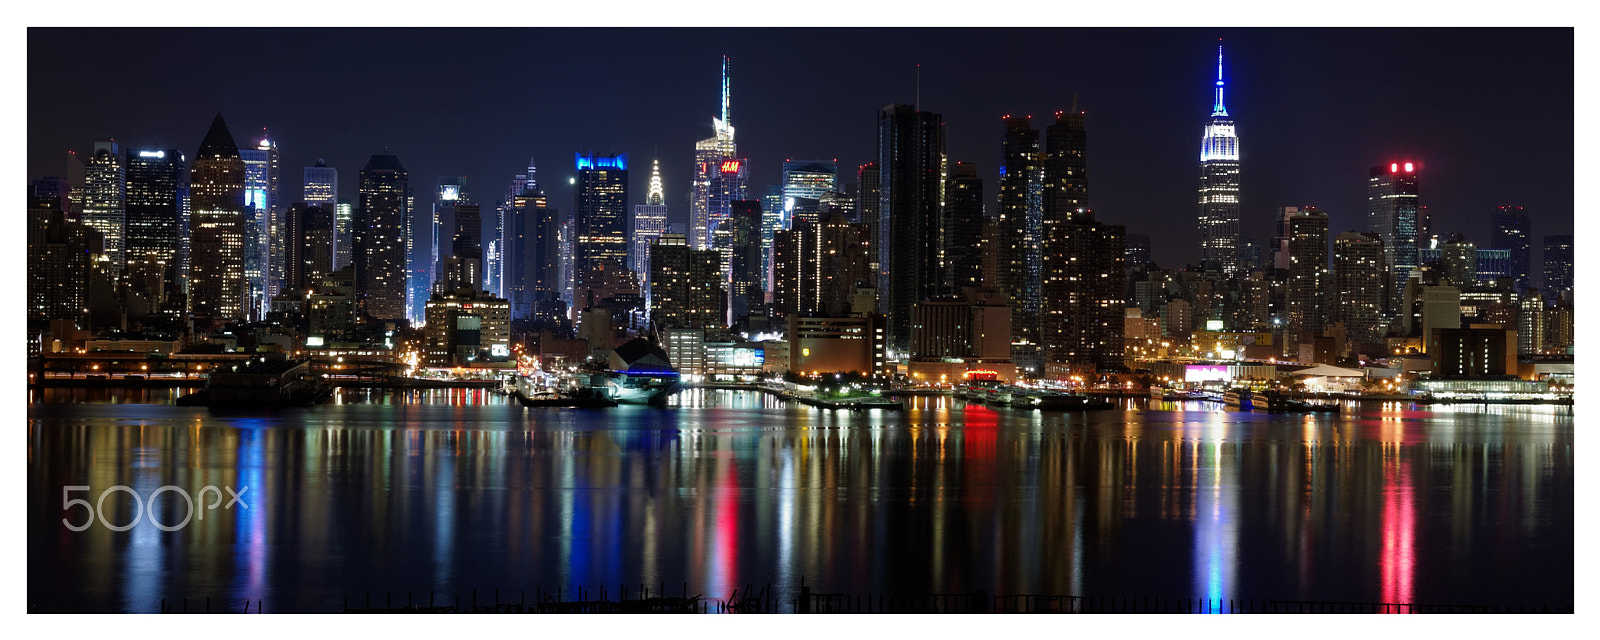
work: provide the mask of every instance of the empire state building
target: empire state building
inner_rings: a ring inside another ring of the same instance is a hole
[[[1224,82],[1222,72],[1222,47],[1218,47],[1218,70],[1213,111],[1204,128],[1200,158],[1200,180],[1198,198],[1198,216],[1202,264],[1213,263],[1230,275],[1237,275],[1242,268],[1240,252],[1239,165],[1238,141],[1233,120],[1229,116],[1224,101]]]

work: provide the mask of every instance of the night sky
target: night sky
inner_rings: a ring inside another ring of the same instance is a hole
[[[1196,261],[1196,195],[1201,128],[1210,112],[1218,38],[1226,49],[1227,102],[1242,144],[1242,235],[1268,241],[1274,209],[1286,205],[1318,205],[1331,215],[1330,233],[1365,229],[1365,186],[1368,168],[1397,159],[1421,163],[1421,192],[1438,232],[1460,231],[1485,247],[1495,205],[1524,205],[1533,220],[1533,270],[1537,275],[1543,235],[1572,232],[1574,209],[1574,32],[1570,29],[644,29],[28,29],[27,33],[27,178],[62,174],[68,148],[87,153],[95,139],[111,137],[123,145],[179,148],[191,157],[219,109],[242,147],[266,126],[282,150],[282,197],[291,203],[301,198],[301,169],[322,157],[340,171],[340,196],[355,202],[358,172],[370,155],[390,149],[409,170],[419,212],[430,210],[437,176],[465,175],[486,216],[531,155],[555,207],[572,209],[573,152],[629,153],[632,203],[643,202],[652,158],[660,158],[672,221],[685,220],[694,141],[711,136],[711,118],[718,114],[721,55],[732,59],[732,116],[740,155],[752,159],[751,197],[780,182],[783,159],[838,159],[841,183],[854,182],[855,167],[876,157],[876,113],[888,103],[917,101],[917,65],[921,64],[920,107],[944,115],[950,159],[978,163],[992,214],[1004,114],[1031,114],[1040,132],[1075,99],[1087,113],[1091,204],[1101,219],[1152,236],[1154,257],[1167,268]]]

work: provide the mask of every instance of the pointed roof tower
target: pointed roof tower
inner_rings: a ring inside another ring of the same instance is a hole
[[[531,156],[528,162],[527,179],[525,186],[525,191],[532,192],[538,192],[539,188],[537,179],[535,158]]]
[[[731,127],[730,108],[729,58],[725,55],[723,59],[722,79],[721,110],[721,118],[724,123]]]
[[[239,157],[238,148],[228,129],[221,113],[218,112],[201,144],[197,153],[197,158],[212,157]]]
[[[658,159],[653,162],[652,174],[649,185],[649,189],[647,197],[647,204],[654,205],[659,205],[664,204],[664,192],[659,170],[659,161]]]
[[[1213,116],[1227,116],[1228,113],[1225,106],[1224,97],[1224,87],[1225,83],[1223,77],[1223,54],[1222,47],[1219,43],[1218,50],[1217,77],[1215,84],[1215,96]]]

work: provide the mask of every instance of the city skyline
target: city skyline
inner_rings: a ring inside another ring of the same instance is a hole
[[[1166,268],[1199,263],[1194,238],[1195,143],[1211,102],[1216,38],[1227,48],[1228,106],[1241,138],[1241,234],[1262,243],[1271,236],[1271,217],[1280,206],[1316,206],[1330,215],[1329,232],[1365,231],[1365,179],[1368,168],[1393,160],[1418,162],[1422,201],[1434,214],[1434,233],[1462,232],[1480,245],[1489,244],[1491,216],[1499,206],[1524,206],[1532,221],[1532,264],[1540,264],[1543,237],[1572,232],[1572,31],[1496,30],[1492,39],[1470,30],[1182,29],[879,29],[843,30],[729,29],[618,30],[629,42],[594,54],[588,83],[551,60],[550,73],[533,73],[525,90],[572,98],[512,108],[486,105],[478,118],[451,118],[451,109],[399,95],[383,111],[365,108],[362,77],[340,79],[352,97],[283,105],[202,79],[189,88],[211,100],[140,100],[136,82],[97,77],[124,99],[88,105],[44,89],[48,68],[75,67],[69,43],[85,30],[35,28],[29,31],[29,178],[64,174],[67,148],[87,152],[95,140],[110,137],[127,147],[192,149],[203,123],[221,110],[245,147],[260,126],[271,131],[290,177],[322,158],[352,178],[372,154],[393,153],[426,185],[439,176],[466,175],[483,193],[497,193],[532,157],[546,168],[552,203],[569,203],[561,159],[572,153],[631,154],[637,163],[660,159],[670,222],[687,222],[693,143],[710,135],[719,95],[721,57],[731,58],[731,119],[740,130],[740,156],[750,158],[749,193],[780,183],[784,159],[836,159],[841,183],[854,182],[855,168],[876,158],[874,114],[895,101],[943,116],[951,162],[973,162],[986,184],[986,214],[995,217],[1003,115],[1047,116],[1077,102],[1092,138],[1090,171],[1097,219],[1151,236],[1151,255]],[[313,56],[332,60],[376,41],[402,43],[425,36],[432,46],[461,41],[461,54],[402,60],[427,67],[467,60],[530,60],[513,43],[530,42],[534,51],[605,30],[307,30],[189,29],[92,32],[99,41],[170,36],[185,43],[219,39],[261,44],[283,60],[252,52],[264,87]],[[874,39],[891,50],[906,68],[905,86],[846,66],[819,92],[782,91],[790,41],[846,58]],[[955,41],[1033,55],[1038,65],[1000,65],[972,75],[972,60],[943,53]],[[1483,107],[1450,90],[1478,89],[1491,77],[1500,134],[1493,149],[1477,143]],[[675,52],[629,59],[632,41],[709,32],[722,37],[697,39]],[[1097,54],[1082,64],[1046,63],[1047,40],[1068,39]],[[1406,74],[1364,73],[1384,61],[1414,60]],[[279,188],[283,203],[300,201],[299,185],[288,179]],[[630,192],[647,193],[648,172],[630,175]],[[418,197],[412,216],[422,219],[433,204]],[[338,197],[355,201],[354,182],[346,180]],[[481,66],[478,85],[498,75]],[[1046,82],[1017,82],[1020,72]],[[363,128],[342,124],[359,116]]]

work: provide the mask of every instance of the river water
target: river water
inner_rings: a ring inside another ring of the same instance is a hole
[[[1572,606],[1574,598],[1574,439],[1571,407],[1416,406],[1399,403],[1347,403],[1341,415],[1240,413],[1211,404],[1124,400],[1122,410],[1070,413],[993,409],[946,398],[917,398],[905,412],[846,412],[786,404],[756,392],[690,391],[665,408],[527,409],[482,391],[341,390],[332,403],[310,408],[230,414],[170,405],[174,391],[55,389],[31,392],[28,416],[28,597],[30,610],[158,611],[163,601],[237,608],[258,599],[266,611],[330,611],[372,603],[463,599],[532,599],[537,590],[638,588],[723,598],[743,585],[770,586],[777,602],[788,603],[803,581],[818,592],[1056,594],[1116,597],[1221,598],[1443,604]]]

